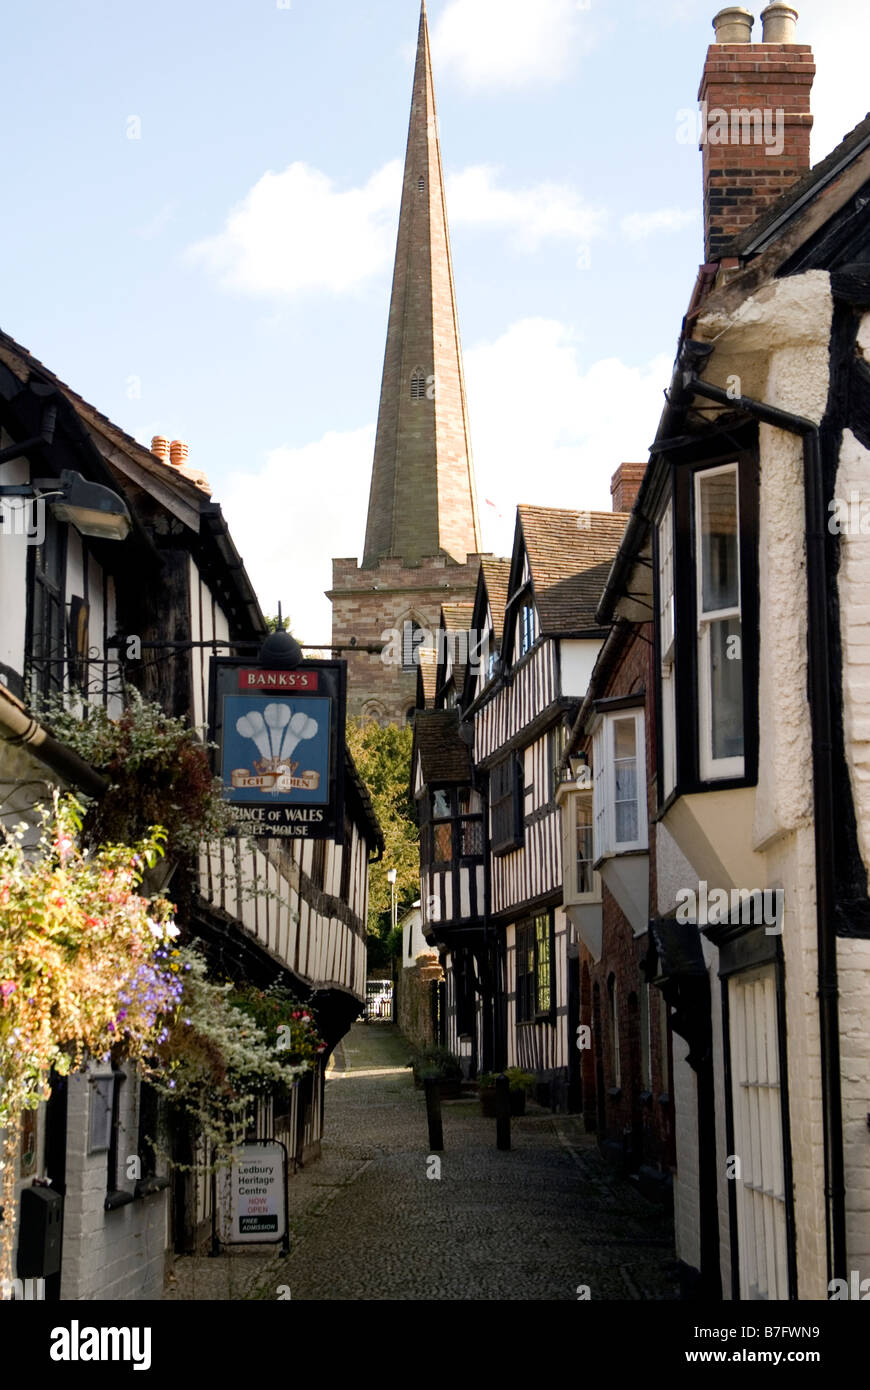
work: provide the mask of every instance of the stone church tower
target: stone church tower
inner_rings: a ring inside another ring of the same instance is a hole
[[[480,537],[426,17],[425,0],[421,14],[397,244],[363,558],[332,560],[333,646],[383,644],[385,631],[399,634],[384,654],[341,652],[348,660],[348,714],[366,714],[382,723],[404,723],[416,702],[417,666],[414,655],[419,629],[437,633],[441,603],[473,599],[479,565]]]

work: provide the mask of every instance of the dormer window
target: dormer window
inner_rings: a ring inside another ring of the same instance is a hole
[[[530,596],[522,602],[519,615],[519,644],[518,657],[526,654],[534,644],[536,635],[535,608]]]
[[[421,400],[426,398],[426,375],[422,368],[417,368],[412,375],[410,392],[411,400]]]

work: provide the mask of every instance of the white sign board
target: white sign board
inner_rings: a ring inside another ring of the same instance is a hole
[[[224,1171],[221,1187],[222,1228],[221,1241],[230,1244],[280,1241],[286,1233],[284,1147],[277,1143],[246,1144],[235,1151],[231,1167]]]

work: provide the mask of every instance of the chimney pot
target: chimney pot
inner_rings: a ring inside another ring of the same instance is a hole
[[[796,43],[796,28],[798,13],[793,7],[782,0],[775,0],[762,12],[763,36],[762,42],[766,44],[780,44],[791,45]]]
[[[170,447],[170,459],[173,466],[178,467],[184,466],[187,462],[188,454],[188,446],[186,442],[179,440],[172,440]]]
[[[720,11],[713,19],[713,26],[716,32],[715,44],[750,44],[755,17],[748,9],[738,6],[731,6]]]
[[[170,455],[170,442],[168,438],[163,436],[153,436],[151,442],[151,452],[168,464]]]

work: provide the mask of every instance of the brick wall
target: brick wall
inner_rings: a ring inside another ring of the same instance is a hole
[[[65,1198],[61,1289],[62,1300],[136,1300],[159,1299],[162,1295],[165,1253],[168,1241],[168,1200],[166,1191],[138,1199],[111,1212],[103,1210],[107,1187],[107,1153],[88,1154],[90,1095],[92,1089],[85,1074],[70,1076],[68,1096],[67,1167],[67,1193]],[[130,1074],[121,1088],[118,1188],[132,1192],[136,1182],[126,1178],[126,1156],[136,1153],[138,1083]]]
[[[333,606],[332,641],[344,646],[354,640],[360,645],[384,643],[384,632],[401,631],[404,620],[411,619],[437,635],[442,602],[471,601],[475,593],[480,559],[475,555],[464,565],[452,564],[444,557],[425,560],[418,566],[405,566],[400,560],[386,559],[371,567],[360,568],[355,558],[333,560],[333,586],[328,594]],[[403,673],[400,661],[383,659],[379,654],[342,652],[348,663],[348,714],[353,717],[368,712],[381,723],[405,724],[408,712],[416,705],[417,672]]]
[[[439,982],[445,977],[436,952],[419,954],[414,965],[404,969],[401,974],[399,989],[399,1011],[398,1024],[403,1035],[412,1045],[422,1047],[432,1045],[435,1041],[432,1014],[432,982]]]
[[[707,103],[708,125],[702,142],[705,222],[705,247],[707,261],[715,260],[730,241],[751,226],[778,197],[801,178],[810,168],[810,137],[813,119],[810,113],[810,95],[816,69],[811,48],[806,45],[726,43],[710,46],[699,91],[699,101]],[[733,113],[740,111],[769,113],[767,131],[774,139],[770,142],[743,138],[747,127]],[[728,140],[720,142],[719,135],[725,131],[720,112],[727,121]],[[782,139],[782,152],[776,152],[780,132]]]
[[[646,1165],[666,1173],[673,1162],[674,1131],[667,1066],[667,1040],[660,1027],[660,995],[653,987],[649,992],[650,1024],[649,1030],[652,1085],[650,1096],[645,1095],[647,1083],[642,1071],[640,998],[644,975],[641,967],[649,949],[649,933],[635,937],[632,927],[606,886],[602,885],[602,955],[596,964],[581,946],[582,959],[588,967],[592,989],[598,984],[601,1018],[600,1031],[593,1029],[593,1053],[600,1068],[588,1065],[584,1071],[584,1089],[595,1069],[600,1079],[603,1071],[604,1095],[598,1098],[598,1111],[604,1122],[598,1139],[613,1158],[626,1159],[632,1167]],[[655,810],[656,770],[652,625],[630,637],[599,698],[617,697],[646,690],[646,781],[650,813]],[[608,1015],[608,978],[615,976],[618,1003],[621,1086],[613,1095],[615,1074],[614,1048]],[[650,824],[650,905],[656,907],[654,826]],[[584,1093],[584,1112],[588,1117],[595,1109]]]

